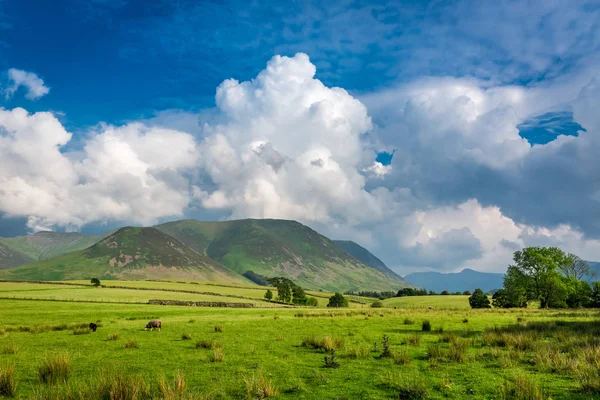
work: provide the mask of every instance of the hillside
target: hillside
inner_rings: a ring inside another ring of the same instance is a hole
[[[92,245],[101,239],[103,236],[94,236],[77,233],[72,233],[43,231],[35,233],[31,235],[11,238],[0,238],[0,269],[10,268],[27,263],[51,258],[72,251],[84,249]]]
[[[427,290],[432,290],[438,293],[444,290],[451,292],[464,291],[468,290],[472,291],[476,288],[480,288],[484,291],[488,291],[502,288],[504,274],[496,273],[486,273],[475,271],[471,269],[465,269],[458,273],[420,272],[410,274],[404,277],[405,280],[412,284],[423,288]]]
[[[192,248],[241,274],[249,270],[269,277],[278,276],[285,276],[308,288],[337,291],[354,290],[396,290],[407,285],[399,276],[391,276],[361,262],[342,249],[332,241],[309,228],[295,221],[264,219],[260,220],[249,219],[236,221],[206,222],[191,220],[171,222],[156,226],[156,228],[178,239]]]
[[[389,276],[394,279],[399,280],[397,279],[403,280],[403,278],[392,270],[381,260],[366,249],[353,241],[341,240],[333,240],[333,242],[355,258],[361,262]]]
[[[0,272],[0,277],[12,279],[62,280],[67,279],[89,279],[94,276],[103,279],[151,279],[166,278],[189,279],[229,282],[245,282],[243,278],[202,254],[197,253],[176,239],[154,228],[142,228],[124,227],[86,249],[68,253],[52,258]]]

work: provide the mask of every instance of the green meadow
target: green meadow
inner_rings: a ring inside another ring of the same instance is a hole
[[[371,308],[366,298],[355,298],[347,309],[309,308],[286,308],[261,300],[266,288],[185,282],[106,282],[107,285],[130,286],[138,289],[23,283],[0,283],[0,392],[25,399],[262,399],[266,398],[297,399],[590,399],[600,398],[600,327],[597,311],[517,310],[470,310],[466,296],[428,296],[385,300],[383,308]],[[246,309],[149,305],[143,303],[152,298],[203,301],[252,302],[256,307]],[[144,331],[148,319],[162,319],[162,331]],[[214,295],[155,290],[159,288],[218,293]],[[92,333],[86,326],[96,321],[99,329]],[[320,299],[330,294],[316,292]]]

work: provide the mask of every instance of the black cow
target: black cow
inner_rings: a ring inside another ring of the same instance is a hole
[[[97,324],[96,324],[92,322],[92,323],[89,324],[89,329],[93,332],[95,332],[97,328]]]

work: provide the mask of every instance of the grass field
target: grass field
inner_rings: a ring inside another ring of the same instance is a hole
[[[463,296],[436,296],[385,300],[383,309],[363,308],[333,310],[321,308],[271,308],[235,309],[165,306],[129,303],[116,304],[8,299],[0,299],[0,393],[3,387],[2,375],[12,365],[17,398],[55,399],[98,398],[112,398],[219,399],[266,398],[274,394],[283,399],[596,399],[600,397],[600,349],[598,312],[585,311],[503,310],[469,310]],[[28,298],[43,285],[50,296],[88,299],[103,291],[97,298],[142,300],[137,294],[148,295],[142,290],[136,290],[14,283],[0,283],[0,296],[25,294]],[[57,356],[66,357],[70,372],[66,381],[50,384],[40,382],[40,365]],[[144,331],[145,322],[158,316],[164,324],[161,331]],[[335,348],[336,368],[325,368],[324,357],[330,355],[323,348]],[[79,327],[100,320],[98,331],[92,333]],[[167,294],[182,299],[186,293],[156,291],[163,299]],[[389,355],[384,352],[384,335],[388,337]],[[424,321],[430,321],[431,331],[422,331]],[[219,294],[222,286],[206,285]],[[138,282],[130,285],[145,285],[150,282]],[[130,395],[137,388],[138,397]]]

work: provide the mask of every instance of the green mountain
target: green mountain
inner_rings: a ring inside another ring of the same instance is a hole
[[[10,268],[23,264],[50,258],[69,252],[76,250],[84,249],[92,245],[102,238],[102,236],[97,236],[85,235],[78,233],[69,233],[44,231],[35,233],[31,235],[11,238],[0,238],[0,269]]]
[[[332,241],[313,230],[295,221],[267,219],[248,219],[244,220],[215,222],[204,222],[193,220],[175,221],[156,226],[160,230],[178,239],[195,250],[241,274],[247,271],[252,271],[268,277],[287,276],[303,287],[336,291],[355,290],[397,290],[408,285],[399,276],[383,272],[360,261],[346,252]]]
[[[88,279],[95,277],[102,279],[161,279],[165,278],[192,279],[241,283],[246,281],[242,277],[204,255],[196,252],[178,240],[154,228],[144,228],[124,227],[87,248],[71,252],[55,257],[0,272],[0,278],[11,279],[60,280],[71,279]]]
[[[403,280],[403,278],[392,270],[381,260],[366,249],[353,241],[337,240],[333,240],[333,242],[358,260],[367,265],[383,273],[396,280]]]

